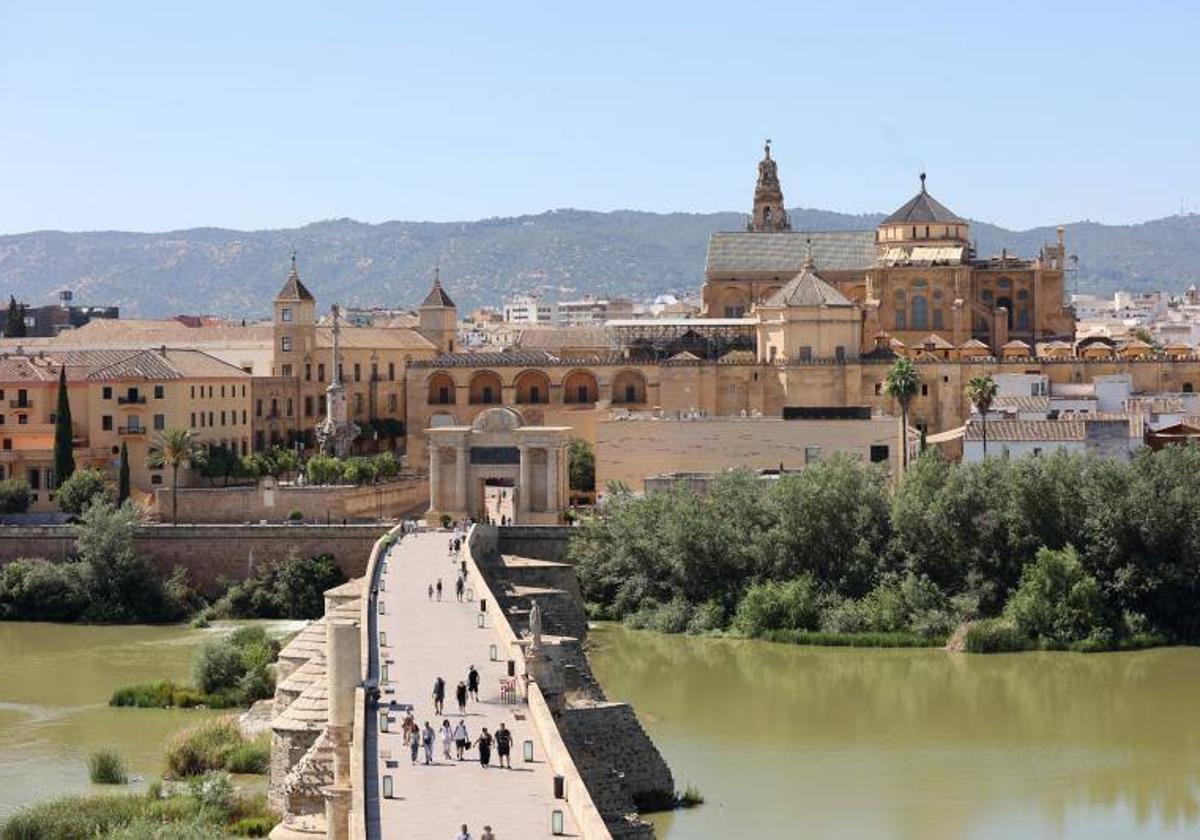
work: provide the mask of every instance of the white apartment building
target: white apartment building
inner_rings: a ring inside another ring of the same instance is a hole
[[[560,326],[576,327],[581,326],[603,326],[606,321],[613,320],[628,319],[634,317],[634,304],[630,300],[622,298],[596,298],[587,295],[581,299],[570,301],[560,301],[557,305],[557,316],[556,323]]]
[[[520,324],[538,324],[549,325],[555,323],[557,308],[555,304],[542,300],[539,295],[525,294],[515,296],[505,301],[503,308],[503,319],[505,323]]]

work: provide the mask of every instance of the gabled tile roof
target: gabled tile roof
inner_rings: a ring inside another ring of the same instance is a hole
[[[121,360],[95,370],[87,378],[92,381],[105,381],[139,379],[148,380],[174,380],[188,378],[249,378],[249,374],[206,353],[195,350],[164,349],[160,350],[144,350],[131,353]]]
[[[792,276],[803,269],[806,260],[808,240],[812,242],[812,261],[826,271],[867,269],[875,264],[875,231],[867,231],[790,232],[717,232],[710,236],[706,261],[706,273],[771,272]]]

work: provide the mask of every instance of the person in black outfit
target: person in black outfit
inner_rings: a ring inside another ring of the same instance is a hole
[[[464,589],[464,581],[461,575],[456,580],[455,588],[457,600],[461,603],[463,601]]]
[[[505,724],[501,723],[494,737],[498,758],[498,766],[511,769],[510,752],[512,740],[512,736],[511,731],[507,730]]]
[[[490,763],[491,747],[493,739],[486,728],[482,728],[482,733],[476,741],[476,746],[479,752],[479,758],[481,766],[488,767]]]
[[[436,715],[442,715],[445,693],[445,680],[440,676],[436,678],[433,688],[433,697]]]
[[[467,682],[470,695],[477,703],[479,700],[478,692],[479,688],[479,675],[473,664],[469,669]]]
[[[465,714],[468,691],[465,683],[460,681],[456,689],[456,699],[459,707],[460,715]]]

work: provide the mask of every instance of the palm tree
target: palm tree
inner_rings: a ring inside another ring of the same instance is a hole
[[[172,471],[172,524],[177,524],[177,508],[178,474],[180,469],[198,465],[203,462],[204,450],[197,442],[193,431],[189,429],[173,428],[163,431],[159,437],[150,447],[148,453],[148,465],[152,468],[170,467]]]
[[[895,362],[885,378],[884,387],[886,393],[896,399],[901,409],[901,475],[906,471],[908,463],[907,441],[908,415],[909,406],[912,399],[918,392],[920,387],[920,379],[915,365],[909,358],[901,357]]]
[[[997,395],[998,386],[990,375],[978,375],[969,380],[965,389],[965,393],[968,399],[979,412],[981,417],[983,452],[985,459],[987,454],[987,414]]]

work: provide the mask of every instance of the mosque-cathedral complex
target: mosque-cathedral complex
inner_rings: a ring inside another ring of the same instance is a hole
[[[902,354],[918,361],[922,386],[911,407],[912,440],[962,427],[970,412],[963,386],[976,374],[1022,374],[1056,386],[1086,386],[1102,376],[1126,375],[1134,394],[1185,394],[1200,380],[1200,361],[1191,347],[1169,346],[1158,352],[1138,340],[1120,346],[1075,344],[1075,315],[1064,302],[1064,273],[1068,259],[1063,233],[1034,255],[979,256],[972,243],[969,223],[935,199],[921,174],[918,192],[871,231],[793,231],[769,143],[759,166],[747,228],[710,235],[699,317],[613,320],[596,327],[532,328],[515,333],[510,345],[497,352],[468,352],[457,346],[458,309],[439,278],[414,315],[399,314],[388,323],[359,326],[322,317],[295,264],[273,304],[272,323],[243,325],[207,320],[95,321],[51,339],[5,339],[0,385],[14,397],[5,429],[4,478],[48,470],[57,367],[66,366],[81,463],[112,467],[119,444],[144,449],[157,428],[184,426],[207,444],[227,446],[242,454],[278,444],[315,446],[315,429],[325,418],[325,393],[336,375],[345,391],[345,410],[373,448],[397,448],[415,469],[432,465],[433,510],[460,513],[464,455],[429,442],[456,437],[429,430],[469,430],[482,412],[502,406],[526,439],[551,441],[523,452],[520,475],[542,490],[524,501],[530,514],[562,507],[567,463],[560,450],[565,435],[583,437],[597,446],[597,479],[633,480],[690,465],[802,466],[815,447],[850,448],[895,465],[898,454],[895,405],[882,386],[890,365]],[[138,465],[133,483],[149,493],[163,476]],[[170,354],[171,350],[199,351],[209,362]],[[338,357],[331,356],[334,332],[341,332]],[[42,472],[39,485],[52,487],[52,475]],[[215,413],[204,395],[223,401]]]

